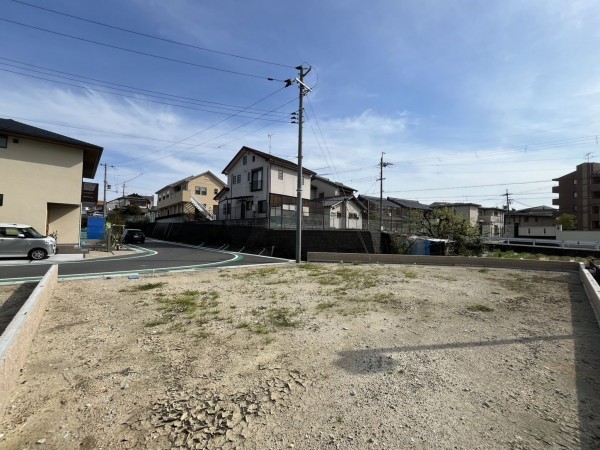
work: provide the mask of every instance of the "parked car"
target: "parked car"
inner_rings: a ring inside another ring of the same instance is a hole
[[[56,240],[52,237],[42,235],[32,227],[24,224],[4,223],[0,223],[0,257],[28,257],[33,260],[41,260],[56,253]]]
[[[145,235],[141,230],[137,229],[125,229],[122,234],[121,239],[122,243],[145,243]]]

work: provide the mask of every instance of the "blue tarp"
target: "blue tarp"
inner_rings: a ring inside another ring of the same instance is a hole
[[[104,239],[105,231],[105,217],[92,217],[88,217],[87,239]]]

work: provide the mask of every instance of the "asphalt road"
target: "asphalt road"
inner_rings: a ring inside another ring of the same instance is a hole
[[[59,265],[59,279],[71,279],[97,277],[122,276],[134,274],[162,273],[171,271],[198,270],[208,268],[247,265],[282,263],[290,261],[284,259],[247,254],[230,252],[190,246],[161,241],[147,240],[145,244],[135,247],[142,250],[139,254],[124,256],[119,256],[86,260],[84,259],[65,261],[48,259],[42,262],[31,262],[27,260],[12,260],[0,259],[0,283],[38,281],[48,270],[48,264],[55,263]]]

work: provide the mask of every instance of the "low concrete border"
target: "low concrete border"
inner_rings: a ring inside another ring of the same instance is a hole
[[[58,265],[52,265],[35,289],[5,330],[0,339],[0,422],[7,410],[10,394],[16,384],[18,377],[27,357],[32,340],[35,335],[44,313],[49,299],[52,295],[58,278]]]
[[[486,258],[480,257],[442,256],[430,256],[383,254],[343,253],[319,252],[307,252],[307,262],[353,263],[356,262],[364,263],[407,264],[449,266],[464,266],[519,269],[559,271],[579,271],[579,263],[575,262],[516,259]]]
[[[582,281],[588,298],[591,304],[595,314],[597,320],[600,327],[600,287],[594,278],[589,271],[585,268],[584,264],[580,263],[580,277]]]

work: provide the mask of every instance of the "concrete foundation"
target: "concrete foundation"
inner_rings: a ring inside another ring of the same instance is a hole
[[[13,389],[17,382],[21,370],[26,360],[31,343],[35,335],[55,286],[58,278],[58,266],[53,264],[28,299],[10,323],[0,338],[0,422],[6,413]]]

